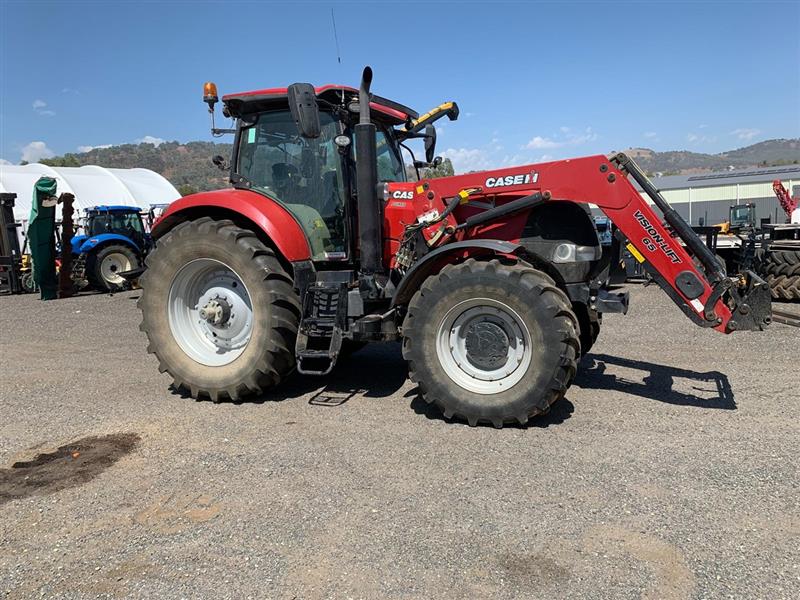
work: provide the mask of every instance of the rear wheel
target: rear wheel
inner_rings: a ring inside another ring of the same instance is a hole
[[[300,311],[300,307],[291,279],[273,253],[251,232],[238,227],[228,220],[218,221],[204,218],[181,224],[160,239],[155,249],[147,257],[147,269],[140,280],[142,295],[138,302],[143,314],[142,328],[149,340],[148,351],[155,354],[160,362],[160,370],[168,372],[173,378],[175,387],[188,392],[194,397],[208,397],[215,401],[227,398],[235,399],[261,391],[277,384],[295,368],[294,350]]]
[[[107,245],[92,253],[87,260],[86,269],[92,287],[102,291],[116,291],[124,289],[128,282],[118,274],[120,273],[139,268],[139,260],[137,255],[131,247],[123,245]]]
[[[773,299],[782,300],[800,300],[800,251],[771,251],[760,249],[756,251],[756,271],[768,282]]]
[[[436,404],[447,418],[458,417],[467,420],[471,426],[486,421],[499,428],[506,422],[526,423],[530,417],[547,412],[551,404],[562,397],[575,375],[580,349],[578,323],[567,297],[546,274],[522,264],[506,265],[496,260],[481,262],[470,259],[461,264],[445,267],[439,274],[428,278],[410,302],[403,328],[403,354],[408,362],[411,380],[419,384],[421,395],[427,402]]]

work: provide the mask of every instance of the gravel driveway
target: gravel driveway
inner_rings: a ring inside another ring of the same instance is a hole
[[[396,344],[367,347],[325,379],[295,378],[268,396],[243,404],[197,402],[172,393],[138,330],[137,292],[87,296],[45,303],[32,296],[0,298],[0,593],[9,597],[316,598],[800,598],[800,509],[798,445],[800,434],[800,330],[776,324],[768,332],[722,335],[694,327],[658,288],[633,286],[631,313],[607,318],[599,340],[565,399],[527,428],[474,428],[445,421],[417,398]]]

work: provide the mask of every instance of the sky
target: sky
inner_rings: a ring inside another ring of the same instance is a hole
[[[15,164],[111,144],[143,142],[210,140],[208,112],[202,101],[202,82],[216,81],[221,94],[285,85],[294,82],[358,84],[364,64],[374,69],[373,91],[424,112],[444,101],[455,100],[462,111],[458,122],[439,121],[438,153],[452,159],[458,172],[643,147],[716,153],[768,139],[800,137],[800,2],[487,2],[318,2],[76,1],[0,0],[0,159]],[[334,11],[341,64],[338,60],[330,10]]]

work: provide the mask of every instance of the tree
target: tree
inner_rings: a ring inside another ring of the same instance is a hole
[[[177,187],[178,192],[183,196],[185,196],[196,193],[198,191],[194,187],[188,184],[182,184]]]
[[[431,167],[423,169],[420,174],[422,179],[431,179],[443,177],[449,177],[455,174],[453,165],[449,158],[444,158],[438,167]]]

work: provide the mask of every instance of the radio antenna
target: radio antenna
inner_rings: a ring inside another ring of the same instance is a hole
[[[331,11],[332,22],[335,44],[336,48],[337,60],[340,65],[342,64],[339,45],[338,38],[335,20],[334,9],[332,6]]]

